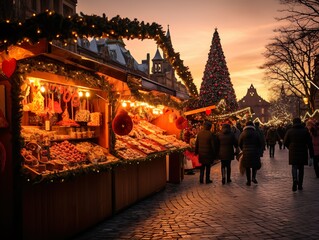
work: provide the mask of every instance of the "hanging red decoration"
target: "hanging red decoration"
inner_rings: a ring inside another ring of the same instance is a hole
[[[175,124],[178,129],[182,129],[186,128],[188,124],[187,123],[187,119],[181,116],[176,120]]]
[[[184,129],[188,128],[188,122],[186,119],[182,124],[182,129]]]
[[[7,59],[3,60],[2,65],[2,70],[5,75],[9,78],[11,77],[14,72],[16,68],[16,59],[14,58],[12,58],[8,60]]]
[[[112,128],[115,134],[122,136],[127,135],[130,133],[133,128],[133,122],[131,118],[126,111],[123,110],[119,112],[113,120],[112,123]]]
[[[211,109],[206,109],[205,112],[207,116],[211,114]]]

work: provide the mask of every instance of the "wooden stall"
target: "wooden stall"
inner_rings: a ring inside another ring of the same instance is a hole
[[[136,130],[129,135],[121,136],[115,133],[112,125],[116,115],[113,102],[119,91],[128,91],[125,81],[125,71],[115,68],[111,68],[55,47],[51,46],[49,54],[44,42],[38,49],[34,48],[17,60],[15,72],[10,78],[1,81],[1,85],[5,85],[6,97],[6,118],[8,126],[0,129],[0,139],[6,152],[5,164],[1,158],[1,178],[0,187],[3,202],[1,220],[1,225],[6,229],[3,236],[10,238],[37,239],[67,239],[110,217],[129,206],[165,188],[166,184],[166,156],[183,148],[188,148],[186,144],[147,121],[136,121],[132,115],[135,127],[144,132],[143,138],[132,137]],[[127,150],[139,153],[138,157],[127,154]],[[130,143],[128,147],[117,147],[121,143]],[[133,139],[138,140],[136,145],[131,145]],[[154,128],[158,134],[154,135]],[[36,50],[36,54],[31,52]]]

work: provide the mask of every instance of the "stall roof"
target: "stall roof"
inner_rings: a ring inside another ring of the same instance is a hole
[[[9,50],[11,51],[20,52],[19,56],[14,56],[17,60],[38,55],[40,55],[68,64],[84,69],[88,71],[92,71],[103,74],[110,77],[123,82],[127,82],[127,78],[130,74],[140,79],[142,84],[141,85],[141,90],[156,91],[168,94],[175,97],[180,98],[180,96],[175,89],[168,88],[168,87],[152,80],[143,75],[122,66],[117,66],[108,62],[107,64],[100,62],[96,60],[71,51],[55,45],[49,44],[46,40],[42,40],[36,45],[25,44],[20,46],[15,46],[15,50]]]

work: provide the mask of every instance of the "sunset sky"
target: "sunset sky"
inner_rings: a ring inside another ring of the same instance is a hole
[[[135,18],[140,21],[160,24],[166,32],[168,24],[174,51],[180,53],[180,57],[189,68],[195,83],[199,91],[212,40],[214,29],[217,28],[231,78],[238,101],[247,93],[247,89],[253,84],[260,96],[269,101],[269,93],[267,83],[263,79],[263,71],[259,68],[265,60],[262,54],[265,50],[265,46],[276,34],[272,31],[279,25],[275,18],[279,16],[278,10],[283,8],[277,0],[200,0],[196,1],[190,0],[163,0],[159,1],[141,0],[134,1],[128,0],[107,1],[103,0],[78,0],[77,13],[82,12],[89,15],[93,14],[101,16],[104,12],[109,19],[115,16],[128,17],[131,21]],[[140,64],[142,59],[146,59],[146,54],[150,53],[151,60],[154,56],[157,48],[155,40],[125,40],[126,47]]]

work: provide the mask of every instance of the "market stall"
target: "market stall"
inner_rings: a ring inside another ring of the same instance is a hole
[[[12,189],[17,189],[13,197],[18,201],[12,204],[15,206],[15,228],[21,230],[21,235],[26,239],[58,239],[70,237],[113,215],[140,200],[164,188],[167,181],[178,182],[182,176],[182,172],[178,169],[178,180],[174,180],[176,173],[167,167],[167,161],[180,164],[180,155],[189,145],[179,140],[176,134],[160,128],[154,123],[163,115],[164,106],[151,106],[144,102],[134,101],[135,107],[124,108],[120,99],[130,93],[130,89],[121,77],[126,75],[118,72],[112,76],[104,74],[105,70],[101,66],[99,74],[82,67],[78,64],[65,60],[72,54],[63,54],[63,50],[51,47],[51,55],[38,53],[29,57],[19,59],[16,63],[15,70],[5,90],[13,96],[6,100],[8,127],[15,126],[11,137],[9,131],[4,131],[7,139],[14,139],[4,148],[9,152],[11,147],[17,150],[6,157],[14,175],[11,180]],[[84,65],[89,65],[87,59]],[[73,60],[78,56],[72,56]]]

